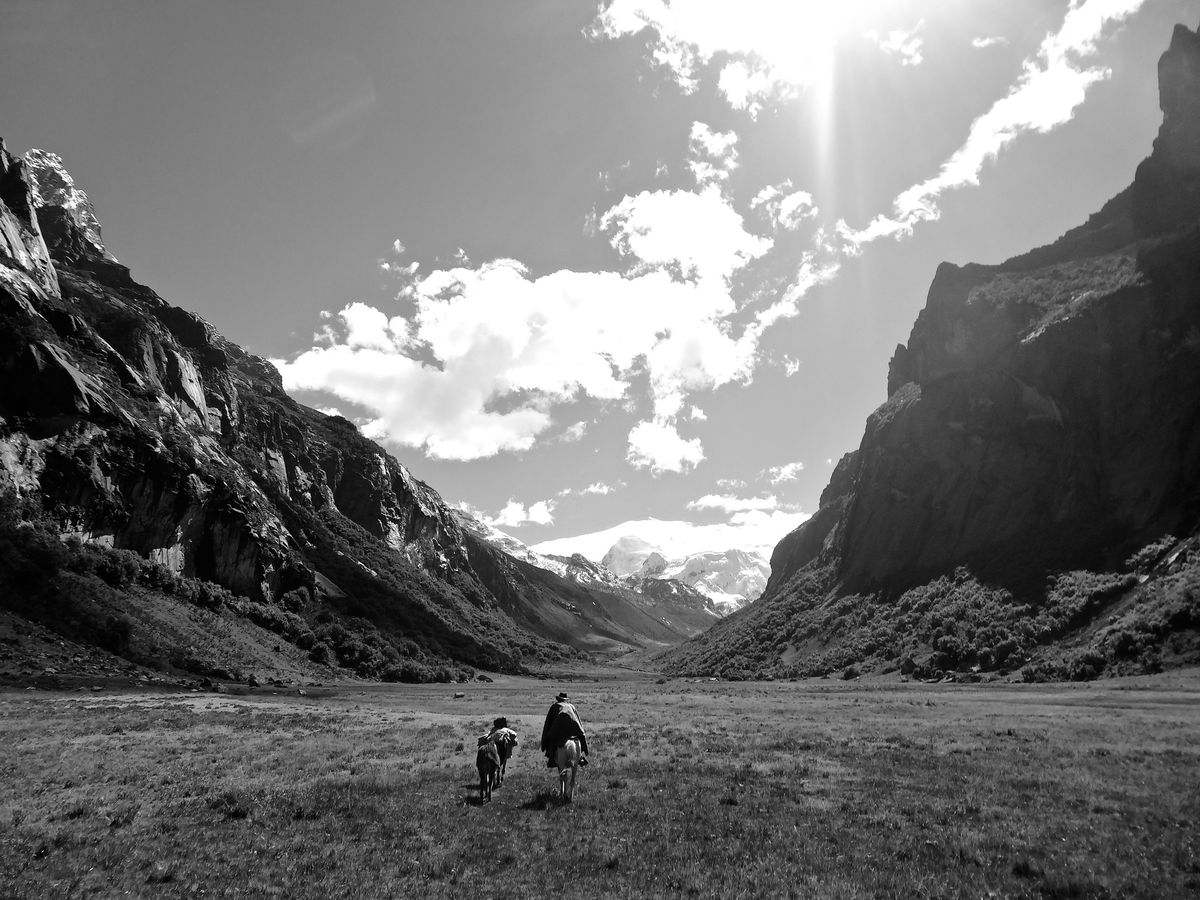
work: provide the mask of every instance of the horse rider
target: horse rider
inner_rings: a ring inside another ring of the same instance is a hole
[[[569,702],[567,693],[563,691],[558,693],[547,714],[541,737],[541,748],[547,757],[547,768],[554,768],[554,752],[571,737],[579,738],[581,753],[580,766],[587,766],[587,743],[582,724],[575,706]]]

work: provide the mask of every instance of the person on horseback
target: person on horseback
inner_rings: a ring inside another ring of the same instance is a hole
[[[547,768],[554,768],[554,755],[557,748],[570,738],[579,738],[581,757],[579,766],[587,766],[587,743],[582,724],[575,706],[569,702],[566,691],[558,693],[547,714],[541,737],[541,748],[547,757]]]

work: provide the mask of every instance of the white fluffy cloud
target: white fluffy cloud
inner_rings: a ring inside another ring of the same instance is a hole
[[[630,432],[628,439],[627,461],[636,468],[647,468],[656,474],[667,472],[680,473],[695,467],[704,459],[701,441],[697,439],[683,439],[671,421],[661,419],[639,422]]]
[[[790,463],[768,468],[762,474],[773,484],[779,484],[783,482],[796,480],[805,467],[803,462],[797,461]]]
[[[898,59],[902,66],[913,66],[920,65],[923,61],[922,49],[923,45],[923,38],[919,35],[925,23],[922,19],[913,29],[894,29],[883,35],[873,31],[868,33],[868,37],[885,53]]]
[[[906,190],[895,199],[891,215],[880,215],[858,231],[841,222],[837,228],[848,253],[858,253],[863,245],[881,237],[907,237],[918,223],[940,218],[939,198],[946,191],[977,184],[982,168],[1016,138],[1027,132],[1045,133],[1071,120],[1090,87],[1109,76],[1108,69],[1083,67],[1082,62],[1095,52],[1105,30],[1129,17],[1140,8],[1145,0],[1072,0],[1061,27],[1044,39],[1035,55],[1024,62],[1022,74],[1007,94],[972,123],[966,141],[943,165],[937,175]]]
[[[560,271],[536,278],[514,260],[499,260],[476,267],[439,270],[411,281],[403,297],[416,308],[411,317],[393,316],[361,303],[351,303],[331,317],[318,343],[290,361],[276,361],[288,390],[322,390],[367,409],[375,416],[362,430],[371,437],[424,448],[433,457],[468,460],[527,448],[552,425],[551,409],[583,395],[607,401],[625,398],[632,371],[645,367],[659,414],[672,417],[681,409],[685,393],[746,376],[753,364],[753,348],[728,336],[723,320],[734,308],[722,279],[680,280],[664,268],[645,266],[632,273]],[[698,442],[686,442],[673,464],[664,454],[660,428],[640,432],[632,456],[661,471],[676,471],[701,459]],[[646,234],[652,243],[667,223],[655,219]]]
[[[530,524],[548,525],[553,523],[553,501],[547,500],[537,501],[527,507],[519,501],[511,498],[503,509],[498,512],[494,517],[476,514],[487,524],[493,527],[518,527]]]
[[[781,184],[765,187],[751,200],[751,208],[765,217],[774,229],[795,230],[804,223],[816,217],[818,212],[812,196],[809,192],[795,189],[789,179]]]
[[[734,132],[715,132],[705,123],[697,121],[692,124],[689,140],[690,161],[689,167],[698,186],[702,188],[712,185],[722,185],[727,182],[732,171],[738,166],[737,137]]]
[[[644,191],[634,196],[626,196],[600,218],[600,229],[609,236],[612,246],[639,271],[667,270],[684,280],[724,282],[735,270],[768,251],[772,242],[747,232],[742,216],[733,209],[715,185],[710,184],[697,192],[677,190]]]

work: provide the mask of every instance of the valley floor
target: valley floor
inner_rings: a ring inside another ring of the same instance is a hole
[[[385,897],[675,896],[814,897],[1180,897],[1200,894],[1200,670],[1148,677],[1065,685],[933,685],[886,682],[713,683],[609,671],[592,681],[581,671],[555,680],[504,677],[467,685],[347,685],[267,690],[235,695],[131,688],[76,692],[6,689],[0,700],[0,897],[114,896]],[[558,689],[568,689],[589,731],[593,764],[581,771],[573,805],[561,805],[536,747],[543,714]],[[492,802],[479,805],[474,743],[496,715],[506,715],[522,741]]]

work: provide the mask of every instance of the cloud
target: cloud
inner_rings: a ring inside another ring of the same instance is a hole
[[[768,104],[794,96],[798,88],[814,83],[826,73],[839,35],[856,30],[859,22],[868,22],[881,3],[853,3],[812,5],[764,0],[742,0],[738,3],[667,2],[663,0],[615,0],[598,16],[591,30],[593,37],[614,39],[647,31],[652,32],[651,58],[685,94],[696,91],[704,67],[719,59],[718,89],[731,106],[755,116]]]
[[[710,183],[698,192],[676,190],[644,191],[634,196],[626,196],[600,218],[600,227],[621,256],[632,264],[635,272],[659,270],[671,272],[681,280],[726,282],[733,272],[769,250],[772,241],[751,234],[745,228],[743,219],[723,197],[718,187]]]
[[[690,160],[688,164],[698,187],[703,188],[712,185],[722,186],[727,182],[731,172],[738,166],[737,135],[732,132],[714,132],[703,122],[695,121],[692,126],[689,139]]]
[[[686,94],[695,93],[708,66],[717,67],[717,89],[732,108],[745,111],[755,119],[766,106],[786,102],[813,85],[831,86],[839,39],[858,34],[870,40],[882,53],[898,58],[903,66],[921,64],[923,19],[912,28],[896,28],[882,33],[869,29],[899,12],[893,0],[855,0],[843,3],[804,3],[775,0],[741,0],[737,3],[697,2],[671,2],[667,0],[614,0],[596,19],[590,31],[591,37],[612,39],[649,33],[651,61]]]
[[[1009,43],[1006,37],[1000,36],[988,36],[986,37],[977,37],[971,40],[971,46],[977,49],[982,49],[997,46],[1003,46]]]
[[[697,466],[704,458],[700,439],[684,440],[673,425],[664,420],[642,421],[634,426],[629,435],[628,442],[627,461],[636,468],[649,468],[655,475],[667,472],[681,473]]]
[[[790,463],[768,468],[761,474],[765,475],[771,484],[779,484],[783,482],[796,480],[800,472],[804,470],[804,463],[800,461]]]
[[[832,281],[840,271],[841,263],[837,259],[820,258],[816,252],[806,252],[794,275],[780,298],[756,314],[754,325],[748,328],[743,340],[747,342],[754,341],[766,329],[780,320],[796,314],[798,301],[814,288]],[[822,248],[822,254],[829,252]]]
[[[290,360],[275,360],[288,390],[319,390],[361,406],[374,417],[362,429],[371,437],[425,449],[431,457],[466,460],[526,449],[553,424],[552,410],[585,396],[601,400],[624,400],[634,371],[645,371],[661,415],[677,414],[686,393],[747,376],[753,364],[753,347],[730,337],[722,320],[735,310],[722,278],[683,281],[659,265],[645,265],[630,273],[561,271],[535,278],[515,260],[497,260],[474,267],[454,267],[407,279],[397,307],[412,311],[394,315],[356,301],[333,314],[312,347]],[[663,233],[672,217],[643,216],[635,203],[623,225],[645,224],[646,253],[660,263],[676,244]],[[720,268],[736,264],[737,253],[727,254]],[[578,435],[578,423],[564,437]],[[680,457],[695,460],[697,450]]]
[[[581,421],[568,426],[560,436],[560,440],[566,443],[570,443],[577,442],[583,438],[589,427],[589,423]]]
[[[548,525],[554,522],[552,513],[555,501],[547,500],[537,501],[527,507],[516,499],[510,499],[502,510],[494,516],[490,516],[472,511],[479,518],[487,524],[493,527],[518,527],[530,524]]]
[[[918,35],[925,25],[923,19],[910,30],[898,29],[890,31],[885,35],[881,35],[877,32],[868,32],[867,37],[888,55],[896,57],[900,62],[902,66],[917,66],[923,62],[922,48],[924,40]]]
[[[1046,133],[1071,120],[1092,85],[1109,77],[1108,69],[1081,67],[1081,62],[1094,53],[1106,29],[1135,13],[1145,0],[1072,0],[1061,27],[1043,40],[1036,54],[1024,62],[1022,74],[1006,95],[972,123],[964,144],[945,162],[937,175],[908,189],[895,198],[892,215],[879,215],[862,229],[856,230],[839,221],[837,231],[850,255],[860,252],[863,245],[883,237],[906,238],[917,224],[940,218],[939,197],[947,191],[976,184],[983,167],[1020,135],[1030,132]]]
[[[618,487],[623,486],[623,482],[615,486],[599,481],[578,489],[566,488],[558,492],[558,497],[597,495],[603,496],[614,492]]]
[[[778,185],[764,187],[751,201],[751,209],[763,216],[772,226],[774,230],[794,231],[804,223],[816,217],[819,211],[815,204],[812,196],[808,191],[795,190],[790,179]]]
[[[797,374],[801,367],[801,360],[790,357],[785,357],[782,361],[786,376],[791,377]]]
[[[743,498],[731,495],[719,495],[709,494],[688,503],[687,508],[693,510],[719,510],[728,514],[733,514],[753,511],[768,512],[781,508],[778,500],[774,495],[757,498]]]
[[[707,421],[707,416],[703,410],[697,406],[693,405],[690,410],[689,418],[694,421]]]
[[[675,559],[710,550],[742,549],[759,553],[768,559],[778,541],[809,518],[808,513],[776,511],[750,511],[738,513],[728,522],[701,524],[680,520],[643,519],[626,521],[606,529],[571,537],[558,538],[536,544],[530,548],[540,554],[568,555],[577,552],[597,562],[619,538],[628,535],[636,535],[660,548],[667,557]]]
[[[744,60],[733,60],[723,67],[718,77],[718,89],[734,109],[745,110],[752,119],[756,119],[768,102],[782,102],[794,95],[794,89],[789,85],[779,83],[767,69],[754,66]]]

